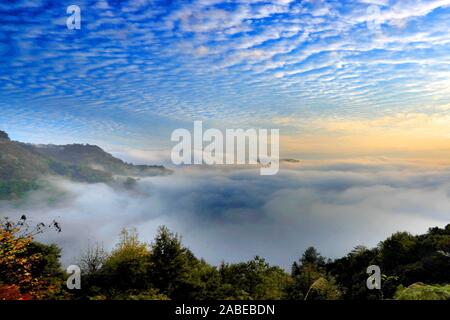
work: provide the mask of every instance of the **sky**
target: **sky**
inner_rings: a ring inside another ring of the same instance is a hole
[[[448,124],[450,116],[450,0],[362,0],[358,1],[224,0],[165,1],[155,0],[72,0],[68,1],[19,0],[0,2],[0,127],[17,140],[44,143],[90,142],[137,161],[162,161],[166,150],[171,147],[170,132],[176,128],[191,128],[194,120],[204,120],[207,126],[221,128],[280,128],[281,152],[283,156],[316,159],[354,159],[384,157],[398,161],[421,161],[436,164],[447,163],[450,157]],[[80,6],[81,29],[68,30],[66,8],[73,4]]]

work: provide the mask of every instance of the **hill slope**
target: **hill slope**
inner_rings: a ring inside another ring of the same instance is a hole
[[[54,145],[35,145],[12,141],[5,132],[0,131],[0,199],[8,199],[20,197],[27,191],[38,188],[37,179],[46,175],[53,175],[62,176],[75,181],[92,183],[101,182],[114,182],[115,176],[134,177],[144,177],[169,174],[172,172],[162,166],[133,165],[118,159],[107,153],[98,146],[77,144],[60,146]]]
[[[69,145],[26,145],[26,147],[32,151],[60,162],[73,165],[87,167],[96,170],[110,173],[114,175],[118,175],[140,177],[153,176],[157,175],[168,174],[170,171],[162,166],[136,165],[130,164],[114,157],[97,146],[86,144],[73,144]]]

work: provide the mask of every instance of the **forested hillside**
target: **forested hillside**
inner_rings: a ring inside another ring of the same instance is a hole
[[[171,173],[162,166],[152,165],[134,165],[123,161],[114,157],[99,147],[94,145],[84,144],[56,145],[33,145],[27,144],[26,147],[31,150],[57,161],[77,166],[86,167],[99,171],[107,172],[113,175],[132,176],[152,176]]]
[[[326,259],[313,247],[307,249],[293,265],[289,273],[277,266],[271,265],[263,258],[258,256],[249,261],[238,263],[224,263],[214,266],[197,257],[183,245],[179,236],[170,232],[166,227],[161,227],[153,242],[149,244],[141,242],[135,230],[124,230],[114,250],[107,252],[100,246],[90,247],[77,261],[82,271],[81,290],[68,290],[65,285],[66,275],[59,262],[61,250],[56,246],[37,243],[32,240],[33,235],[43,232],[62,231],[56,221],[48,225],[41,224],[34,228],[27,227],[25,215],[18,223],[2,219],[0,233],[0,299],[198,299],[288,299],[305,300],[358,299],[450,299],[450,224],[443,228],[432,228],[425,234],[416,236],[403,232],[397,233],[382,242],[375,248],[357,247],[345,257],[334,260]],[[377,264],[382,270],[381,290],[370,290],[366,288],[367,266]]]
[[[0,130],[0,199],[12,199],[19,198],[29,191],[39,188],[39,178],[49,175],[61,176],[75,181],[91,183],[102,182],[107,183],[114,181],[115,176],[132,177],[144,177],[169,174],[171,171],[161,166],[133,165],[116,158],[107,153],[98,146],[78,144],[57,146],[58,145],[36,145],[23,143],[10,140],[8,134]]]

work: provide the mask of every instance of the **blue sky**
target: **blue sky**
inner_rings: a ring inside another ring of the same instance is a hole
[[[381,118],[390,126],[400,124],[401,130],[406,131],[408,123],[429,123],[417,135],[432,131],[441,119],[449,119],[450,88],[450,0],[422,1],[417,0],[305,1],[278,0],[268,1],[253,0],[231,1],[207,0],[185,1],[163,1],[155,0],[105,1],[72,0],[68,1],[20,0],[0,2],[0,127],[9,132],[14,139],[36,142],[91,142],[108,146],[136,148],[163,148],[170,144],[170,131],[179,127],[190,127],[193,120],[206,120],[211,126],[228,127],[280,127],[282,134],[292,139],[326,131],[336,135],[336,128],[330,131],[329,122],[366,126],[379,125]],[[68,30],[66,26],[66,7],[76,3],[81,9],[81,30]],[[290,146],[285,149],[293,150],[299,146]]]

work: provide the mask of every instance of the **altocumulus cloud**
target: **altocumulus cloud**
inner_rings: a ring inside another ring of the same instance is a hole
[[[4,202],[0,205],[1,214],[13,217],[26,212],[32,221],[50,221],[54,218],[61,223],[63,231],[59,234],[49,232],[39,239],[46,242],[55,242],[63,247],[63,261],[72,264],[89,243],[101,242],[109,250],[116,242],[121,229],[125,227],[137,227],[142,239],[150,243],[158,226],[164,224],[183,235],[183,242],[198,255],[216,264],[223,260],[238,261],[251,258],[257,254],[265,257],[272,263],[276,263],[288,268],[307,246],[314,245],[324,254],[332,258],[342,256],[358,244],[373,246],[395,231],[404,230],[414,233],[425,232],[429,227],[447,225],[450,217],[450,169],[433,170],[414,167],[386,165],[336,164],[322,165],[291,165],[282,169],[278,176],[259,177],[257,170],[181,169],[171,176],[150,178],[141,180],[134,191],[119,190],[103,184],[87,185],[49,178],[50,186],[46,191],[33,192],[21,205]],[[49,192],[60,192],[59,201],[49,203]]]
[[[328,115],[392,114],[405,109],[422,110],[423,105],[441,105],[448,102],[449,85],[450,15],[450,0],[337,1],[245,0],[224,1],[220,0],[128,0],[77,0],[82,16],[81,30],[68,30],[66,26],[66,9],[73,1],[39,1],[17,0],[0,3],[0,53],[6,58],[0,60],[1,75],[0,80],[0,121],[12,128],[46,127],[47,131],[76,135],[103,132],[103,138],[109,138],[117,132],[129,131],[135,136],[149,127],[149,123],[136,124],[137,119],[159,116],[172,121],[203,118],[247,122],[282,116]],[[371,27],[372,23],[378,25],[375,32]],[[375,4],[379,10],[368,10]],[[29,129],[31,135],[36,136],[34,130]]]

